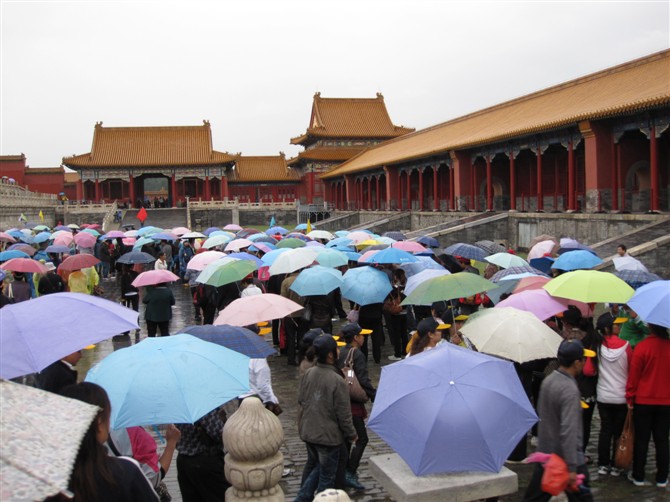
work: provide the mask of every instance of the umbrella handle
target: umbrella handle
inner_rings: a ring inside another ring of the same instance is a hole
[[[161,443],[161,444],[165,444],[166,442],[165,438],[163,436],[160,431],[160,430],[157,425],[152,425],[152,428],[158,437]]]

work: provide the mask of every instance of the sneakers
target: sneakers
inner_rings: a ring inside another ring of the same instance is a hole
[[[607,475],[610,473],[610,468],[607,466],[602,465],[600,466],[599,466],[597,471],[598,475],[606,476]]]
[[[366,487],[360,483],[358,479],[356,474],[346,470],[345,475],[345,485],[356,490],[361,490],[361,491],[366,489]]]
[[[639,481],[633,478],[632,472],[630,472],[627,477],[628,480],[634,484],[634,486],[639,487],[641,487],[645,486],[645,482],[643,481]]]
[[[388,355],[388,360],[393,361],[399,361],[403,359],[404,358],[393,355],[390,355],[389,357]]]
[[[656,485],[659,488],[666,488],[668,485],[668,481],[667,479],[663,482],[657,482]]]
[[[617,467],[612,467],[610,470],[610,475],[616,477],[620,476],[624,471],[623,469],[615,468]]]

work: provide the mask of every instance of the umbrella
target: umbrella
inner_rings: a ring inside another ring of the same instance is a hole
[[[236,233],[236,237],[239,238],[247,238],[252,235],[261,233],[263,233],[258,230],[253,228],[244,228]]]
[[[261,259],[265,266],[269,266],[272,265],[279,255],[290,250],[286,248],[282,249],[275,249],[265,253]]]
[[[426,248],[418,242],[412,241],[399,241],[392,244],[391,243],[391,247],[412,253],[416,253],[425,252]]]
[[[474,245],[482,249],[488,254],[506,253],[507,249],[502,245],[490,240],[482,240],[474,243]]]
[[[0,378],[13,378],[40,371],[54,362],[88,345],[93,344],[129,330],[139,328],[137,321],[138,316],[137,312],[100,297],[78,293],[53,293],[28,301],[6,306],[0,309],[0,326],[2,326],[2,351],[0,351]]]
[[[513,294],[501,302],[497,303],[496,308],[501,308],[512,307],[519,310],[529,312],[535,315],[539,320],[543,321],[567,309],[567,302],[551,296],[543,289],[533,289]]]
[[[195,232],[193,231],[181,235],[180,239],[203,239],[207,237],[207,236],[199,232]]]
[[[5,232],[0,232],[0,241],[5,242],[9,242],[11,243],[16,242],[16,239],[9,234]]]
[[[551,280],[549,277],[534,276],[532,277],[526,277],[519,280],[515,287],[513,291],[515,293],[519,293],[523,291],[537,289],[541,289],[545,284]],[[508,282],[507,280],[502,282]]]
[[[217,235],[213,236],[210,236],[202,245],[203,248],[209,249],[229,243],[232,239],[226,235]]]
[[[71,271],[80,270],[86,268],[92,267],[101,262],[100,260],[92,255],[86,254],[77,254],[66,257],[63,261],[58,267],[59,271]]]
[[[197,326],[190,326],[182,329],[181,332],[189,334],[205,341],[217,344],[245,355],[250,358],[265,358],[278,353],[275,349],[269,346],[267,342],[252,331],[243,327],[227,325],[199,325]]]
[[[625,304],[633,295],[635,291],[621,279],[611,273],[592,270],[577,270],[571,272],[567,272],[553,279],[542,287],[553,296],[572,299],[587,303],[595,303],[604,302]]]
[[[493,304],[496,305],[499,303],[502,296],[507,293],[511,293],[517,285],[520,280],[510,280],[502,281],[498,283],[496,288],[486,292],[486,295]]]
[[[404,294],[407,295],[411,294],[419,285],[431,279],[445,275],[449,275],[451,273],[449,271],[442,269],[443,270],[433,269],[426,269],[422,271],[409,277],[404,288]]]
[[[156,258],[149,254],[144,252],[138,251],[132,251],[122,255],[117,259],[117,263],[126,264],[145,264],[155,262]]]
[[[343,276],[343,284],[341,288],[341,292],[343,297],[356,303],[362,306],[377,303],[382,303],[392,289],[391,283],[387,275],[383,272],[372,267],[366,266],[349,269]]]
[[[80,228],[77,224],[73,223],[69,224],[66,226],[71,229],[78,229]]]
[[[227,324],[237,326],[248,326],[259,322],[283,318],[303,308],[300,304],[276,294],[268,293],[244,297],[235,300],[228,305],[224,310],[220,312],[213,325],[218,325]]]
[[[527,256],[527,260],[529,261],[535,258],[540,258],[548,254],[551,255],[557,246],[557,243],[553,240],[545,240],[537,243],[532,246]]]
[[[151,239],[156,241],[160,240],[173,241],[177,240],[179,237],[175,234],[174,234],[167,232],[159,232],[157,233],[151,234]]]
[[[368,260],[378,252],[380,251],[378,250],[368,250],[361,254],[361,255],[359,259],[358,258],[358,262],[363,263],[367,263]]]
[[[314,230],[305,235],[313,239],[321,239],[330,241],[331,240],[335,239],[335,236],[331,233],[327,231],[323,230]]]
[[[261,259],[256,256],[246,252],[238,252],[236,253],[232,253],[227,256],[230,258],[236,258],[240,260],[245,260],[250,261],[256,264],[258,268],[259,268],[265,265]]]
[[[0,252],[0,262],[8,261],[8,260],[16,258],[23,258],[30,259],[30,255],[24,252],[17,249],[9,250]]]
[[[390,232],[385,232],[382,237],[387,237],[392,239],[396,241],[402,241],[407,240],[407,238],[402,232],[396,231],[388,231]]]
[[[196,254],[187,264],[187,268],[192,270],[201,271],[205,269],[208,265],[228,255],[224,253],[219,251],[206,251],[201,253]]]
[[[49,245],[45,250],[46,253],[50,253],[61,254],[65,253],[69,254],[70,253],[72,249],[70,247],[61,245]]]
[[[306,242],[298,238],[286,238],[277,243],[277,248],[291,248],[293,249],[306,246]]]
[[[155,241],[149,237],[140,237],[133,245],[133,249],[137,250],[141,249],[144,245],[154,245]]]
[[[212,410],[249,390],[249,358],[230,349],[203,341],[188,334],[178,334],[167,337],[148,338],[130,347],[121,349],[110,354],[87,373],[86,380],[102,386],[107,392],[112,406],[111,423],[112,429],[134,426],[173,423],[193,423]]]
[[[315,261],[319,253],[312,248],[308,248],[303,248],[291,249],[278,255],[274,261],[270,266],[270,275],[285,274],[290,273],[309,266]],[[265,264],[269,263],[265,260],[263,260]],[[273,251],[273,253],[281,249],[280,247],[278,250]]]
[[[190,232],[190,229],[189,229],[185,227],[176,227],[172,229],[171,228],[171,233],[176,234],[174,235],[182,236]]]
[[[130,237],[135,238],[139,235],[137,230],[128,230],[124,232],[124,236],[126,237]]]
[[[33,230],[38,231],[49,231],[50,229],[47,225],[41,224],[34,226]]]
[[[21,235],[19,238],[21,241],[27,244],[31,244],[35,242],[34,239],[32,235]]]
[[[528,263],[522,258],[516,255],[510,253],[504,252],[496,253],[486,257],[485,260],[486,261],[493,264],[505,269],[515,266],[528,266]]]
[[[223,227],[223,230],[233,231],[234,232],[241,231],[242,229],[242,227],[236,224],[227,224],[227,225]]]
[[[277,248],[272,244],[264,242],[254,242],[254,244],[248,248],[249,253],[250,252],[255,252],[260,251],[264,253],[267,253]]]
[[[391,264],[412,263],[417,262],[420,260],[413,255],[405,251],[391,247],[386,249],[379,251],[367,259],[368,263]]]
[[[427,236],[423,236],[419,238],[416,241],[426,247],[431,248],[439,248],[440,246],[439,241],[436,239],[432,237]]]
[[[419,260],[419,262],[413,263],[408,263],[400,264],[399,267],[403,269],[408,277],[409,277],[427,269],[442,270],[446,269],[429,256],[417,255],[416,256]]]
[[[342,273],[335,269],[317,265],[302,270],[290,287],[296,294],[303,297],[308,296],[325,295],[338,288],[343,285]]]
[[[327,249],[320,250],[317,255],[316,260],[319,264],[328,267],[335,268],[347,265],[349,258],[345,254],[340,251],[334,249],[326,248]]]
[[[231,241],[225,246],[225,251],[230,252],[238,252],[242,249],[246,248],[254,244],[253,242],[247,239],[242,238],[238,238]]]
[[[566,245],[561,245],[557,252],[558,255],[562,255],[562,254],[574,251],[581,250],[588,251],[594,255],[598,254],[590,247],[575,241],[575,243],[571,243]]]
[[[180,278],[173,273],[167,270],[151,270],[140,273],[131,284],[135,287],[149,286],[176,281]]]
[[[95,246],[96,241],[96,237],[88,233],[81,232],[74,235],[74,241],[79,247],[86,248],[91,248]]]
[[[618,256],[613,258],[614,267],[618,271],[628,270],[633,271],[637,271],[648,272],[647,268],[638,260],[631,256],[628,255],[624,256]]]
[[[659,325],[670,328],[670,280],[662,280],[660,281],[655,281],[640,287],[629,301],[628,304],[645,322]]]
[[[53,234],[52,235],[53,239],[53,243],[56,245],[61,245],[68,246],[72,243],[74,239],[72,234],[70,233],[61,233],[57,235],[55,233]]]
[[[346,238],[350,239],[354,244],[357,244],[365,241],[371,239],[371,234],[367,232],[358,230],[359,231],[353,231],[346,235]]]
[[[16,243],[18,244],[13,244],[6,249],[9,250],[19,250],[32,257],[36,252],[35,248],[27,244],[23,243]]]
[[[305,223],[300,224],[296,225],[295,230],[301,231],[302,230],[307,230],[307,224]]]
[[[554,245],[558,246],[559,244],[559,240],[554,236],[547,234],[542,234],[533,238],[529,246],[530,250],[531,249],[538,243],[544,241],[553,241]]]
[[[496,288],[495,284],[483,278],[478,275],[467,272],[459,272],[454,274],[445,275],[428,280],[420,285],[409,295],[401,302],[401,305],[430,305],[436,301],[444,301],[457,298],[464,298]]]
[[[154,233],[162,232],[164,230],[163,229],[153,226],[149,225],[143,227],[138,230],[137,231],[137,235],[140,236],[148,236]]]
[[[543,256],[543,257],[531,259],[529,263],[531,267],[532,267],[546,274],[551,274],[551,269],[553,266],[555,259],[549,256]]]
[[[93,228],[89,228],[91,227],[85,229],[81,232],[86,233],[92,235],[97,238],[98,237],[101,235],[100,232],[99,232]]]
[[[112,230],[104,235],[102,238],[105,239],[110,239],[123,238],[127,236],[122,231],[118,230]]]
[[[216,231],[221,231],[221,229],[217,227],[210,227],[205,230],[202,233],[206,235],[206,236],[210,236],[210,234]],[[189,232],[185,232],[183,233],[187,233]],[[183,235],[182,233],[181,235]]]
[[[582,269],[590,269],[604,262],[601,259],[590,252],[585,250],[575,250],[561,255],[555,260],[552,266],[555,269],[568,271]]]
[[[517,279],[530,276],[542,276],[547,277],[545,274],[529,265],[524,266],[515,266],[504,269],[497,272],[490,278],[491,282],[497,283],[503,280],[508,280]]]
[[[269,228],[264,232],[268,235],[277,235],[275,234],[283,235],[287,234],[289,231],[283,227],[279,226],[274,226]]]
[[[446,472],[473,471],[499,472],[509,454],[537,420],[536,416],[511,363],[450,344],[443,344],[437,348],[382,368],[381,379],[368,425],[402,457],[416,475]]]
[[[474,314],[470,317],[460,330],[477,348],[479,352],[497,356],[520,363],[539,359],[552,358],[556,356],[562,337],[549,327],[533,313],[515,308],[511,306],[501,307],[502,302],[492,309],[485,309]]]
[[[448,254],[454,256],[458,256],[482,262],[484,262],[486,257],[491,254],[479,247],[470,244],[464,243],[456,243],[444,249],[445,254]]]
[[[2,439],[0,495],[3,500],[41,500],[67,490],[73,465],[78,454],[80,443],[100,409],[96,406],[24,385],[6,381],[0,381],[0,435]]]
[[[7,270],[15,272],[36,273],[44,274],[49,270],[38,261],[28,258],[13,258],[1,264],[0,269]],[[3,330],[4,332],[4,325]]]
[[[41,232],[34,237],[34,242],[39,244],[47,241],[51,239],[51,233],[47,232]]]
[[[354,241],[346,237],[337,237],[326,244],[327,247],[330,248],[338,246],[349,246],[354,244]]]
[[[251,235],[246,238],[254,243],[254,244],[259,243],[267,243],[275,245],[278,243],[278,240],[271,236],[263,233],[259,233]]]
[[[636,270],[623,270],[614,272],[616,276],[623,280],[636,290],[641,286],[648,283],[661,280],[662,279],[658,275],[647,272]]]
[[[200,283],[207,284],[217,287],[239,281],[255,271],[258,267],[253,261],[230,258],[223,263],[220,263],[224,260],[217,260],[206,267],[198,276],[196,280]]]

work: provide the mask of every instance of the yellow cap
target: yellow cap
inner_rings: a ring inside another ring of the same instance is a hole
[[[272,332],[272,328],[269,327],[259,328],[259,335],[262,336],[269,334]]]
[[[451,326],[451,324],[444,323],[440,323],[436,328],[436,330],[442,330],[449,329]]]
[[[582,399],[580,402],[581,406],[583,409],[587,409],[591,407],[584,401]]]
[[[587,357],[596,357],[596,352],[585,348],[584,351],[584,356]]]
[[[262,321],[257,323],[256,322],[257,326],[261,327],[268,326],[269,322],[267,321]]]
[[[469,316],[464,314],[460,314],[453,319],[456,321],[462,322],[460,321],[466,321],[469,317]]]
[[[95,343],[90,345],[86,346],[82,349],[85,350],[90,350],[96,347]]]
[[[341,341],[338,341],[336,342],[338,347],[342,347],[346,346],[346,343]]]
[[[630,319],[626,317],[617,317],[612,321],[614,325],[615,324],[621,324],[626,322]]]
[[[372,334],[373,330],[369,329],[360,329],[362,330],[358,333],[362,335],[367,335]]]

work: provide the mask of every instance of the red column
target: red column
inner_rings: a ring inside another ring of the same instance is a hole
[[[80,178],[77,180],[76,185],[76,195],[77,201],[81,201],[83,198],[83,183],[81,179],[81,172],[80,174]]]
[[[228,185],[227,178],[224,173],[223,175],[222,173],[221,182],[221,199],[223,200],[229,197],[229,189]]]
[[[308,205],[313,203],[314,185],[314,173],[310,171],[307,175],[306,179],[307,185],[307,201]]]
[[[451,210],[456,210],[455,197],[455,170],[454,166],[449,166],[449,194],[450,202],[449,206]]]
[[[399,168],[397,171],[398,175],[397,186],[397,198],[398,210],[402,210],[403,209],[402,198],[402,189],[401,176],[401,172]]]
[[[206,176],[205,179],[204,196],[205,200],[210,200],[211,198],[211,191],[210,180],[209,176]]]
[[[612,210],[617,212],[619,208],[618,189],[618,171],[617,167],[618,163],[618,156],[619,152],[618,149],[619,143],[613,140],[612,145]]]
[[[491,160],[490,155],[486,155],[485,159],[486,161],[486,172],[487,194],[487,210],[492,212],[493,208],[493,198],[492,183]]]
[[[655,125],[650,126],[650,175],[651,179],[650,194],[650,211],[659,212],[659,181],[658,158],[658,153],[656,133]]]
[[[440,208],[439,203],[440,202],[439,197],[439,193],[438,174],[439,164],[433,165],[433,211],[439,211]]]
[[[568,210],[572,211],[576,210],[576,201],[575,192],[576,188],[575,183],[575,164],[574,151],[572,139],[568,140]]]
[[[380,210],[381,201],[380,186],[380,178],[381,177],[377,176],[375,177],[376,183],[376,210]]]
[[[423,211],[424,209],[424,191],[423,170],[419,169],[418,171],[419,179],[419,211]]]
[[[411,170],[408,170],[406,174],[407,174],[407,204],[408,208],[406,209],[410,210],[412,209],[411,200],[412,200],[411,195]]]
[[[473,163],[471,166],[471,178],[470,176],[471,184],[471,189],[472,205],[471,210],[478,211],[478,197],[476,179],[476,164]]]
[[[625,195],[623,192],[623,184],[621,178],[621,146],[619,142],[617,142],[616,147],[617,149],[616,154],[617,158],[616,169],[616,174],[615,172],[617,187],[617,201],[620,202],[620,207],[622,211],[625,209]],[[621,193],[621,197],[619,199],[619,192]]]
[[[171,203],[172,207],[176,207],[177,198],[178,198],[177,188],[175,174],[173,173],[171,177]]]
[[[536,153],[537,157],[537,211],[543,211],[543,195],[542,172],[542,154],[541,149],[539,146]]]
[[[514,152],[512,149],[509,154],[510,164],[509,163],[510,177],[510,210],[516,210],[516,184],[515,163],[515,159]]]
[[[97,178],[95,181],[95,202],[97,203],[99,202],[101,198],[100,193],[100,186],[99,181]]]
[[[372,208],[371,195],[371,191],[372,187],[371,184],[371,180],[372,179],[368,178],[367,185],[368,189],[367,200],[367,210],[371,210]]]

